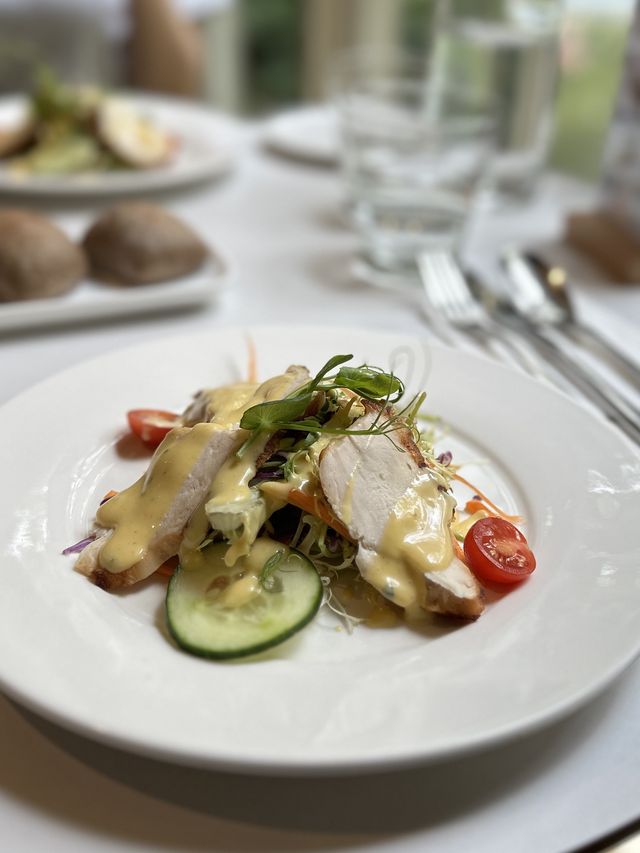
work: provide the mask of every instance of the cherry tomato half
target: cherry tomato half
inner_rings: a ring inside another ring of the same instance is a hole
[[[162,441],[169,431],[180,424],[180,418],[177,414],[160,410],[138,409],[127,412],[127,418],[131,431],[150,447],[157,447]]]
[[[464,553],[471,569],[479,580],[504,584],[513,584],[521,581],[533,572],[536,566],[535,556],[530,549],[524,536],[513,524],[501,518],[489,517],[478,520],[469,530],[464,541]]]

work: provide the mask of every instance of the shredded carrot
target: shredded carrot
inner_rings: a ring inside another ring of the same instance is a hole
[[[178,556],[172,556],[161,565],[160,565],[155,573],[164,577],[171,577],[173,574],[178,564]]]
[[[107,492],[103,497],[100,502],[100,506],[101,505],[108,500],[118,494],[118,491],[112,489]]]
[[[255,383],[258,381],[257,366],[257,358],[255,344],[252,338],[247,336],[246,340],[248,352],[248,367],[247,372],[248,376],[247,381],[250,383]]]
[[[451,533],[451,538],[452,540],[454,553],[457,558],[466,565],[468,565],[464,551],[460,544],[453,533]]]
[[[349,541],[353,541],[347,529],[335,516],[332,512],[327,503],[317,496],[308,494],[298,489],[293,489],[288,492],[287,499],[289,503],[319,518],[338,533]]]
[[[489,507],[481,501],[476,499],[472,499],[467,501],[464,508],[467,513],[471,515],[479,511],[484,511],[491,515]]]
[[[484,509],[491,512],[491,514],[495,514],[499,517],[514,523],[524,521],[521,515],[509,515],[502,510],[494,503],[479,489],[456,472],[454,478],[472,490],[481,500],[486,506],[479,506],[478,509]],[[467,507],[470,503],[474,503],[477,501],[469,501]]]

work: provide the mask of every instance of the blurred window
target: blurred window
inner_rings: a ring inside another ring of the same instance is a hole
[[[556,127],[551,156],[551,165],[561,170],[586,178],[595,178],[599,174],[605,138],[617,94],[625,45],[634,5],[633,0],[565,0],[565,14],[561,42],[561,76],[556,109]]]
[[[176,11],[198,22],[205,59],[203,94],[209,102],[219,107],[255,116],[306,100],[322,100],[327,94],[327,79],[332,57],[340,50],[357,45],[392,43],[422,54],[428,52],[438,0],[198,0],[171,0]],[[551,166],[589,179],[599,174],[603,146],[619,82],[622,61],[634,0],[559,0],[565,11],[561,37],[561,69],[556,108],[555,134],[551,154]],[[129,31],[128,0],[13,0],[0,0],[0,92],[27,88],[34,65],[44,60],[65,79],[124,84],[129,61],[123,45]],[[470,4],[503,2],[499,0],[469,0]]]
[[[367,33],[375,32],[375,17],[386,18],[388,37],[410,49],[423,52],[428,49],[431,23],[437,0],[290,0],[241,0],[246,56],[246,78],[245,111],[259,113],[309,98],[320,98],[325,94],[317,82],[313,86],[305,85],[310,76],[308,64],[321,65],[318,55],[320,42],[325,66],[330,60],[331,51],[367,40]],[[622,59],[634,2],[630,0],[564,0],[564,19],[561,37],[561,76],[558,89],[555,131],[551,154],[552,167],[586,178],[596,178],[599,172],[604,141],[618,86]],[[392,29],[388,24],[392,7],[395,15]],[[316,69],[313,76],[320,78],[322,73]],[[310,18],[315,28],[309,26]]]

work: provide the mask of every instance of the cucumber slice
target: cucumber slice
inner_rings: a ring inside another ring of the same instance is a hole
[[[320,578],[313,564],[302,554],[286,546],[263,539],[255,542],[250,556],[239,561],[231,569],[223,562],[228,546],[224,543],[211,545],[200,553],[192,563],[178,567],[169,584],[166,599],[166,612],[169,631],[179,645],[192,654],[215,659],[227,659],[253,655],[283,642],[310,622],[320,606],[323,590]],[[266,555],[271,556],[277,549],[284,552],[264,589],[258,578]]]

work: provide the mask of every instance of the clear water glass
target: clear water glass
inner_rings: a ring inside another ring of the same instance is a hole
[[[370,76],[350,85],[338,98],[342,146],[342,165],[353,224],[361,236],[364,259],[376,270],[416,275],[416,255],[435,248],[455,248],[460,241],[487,168],[493,145],[493,124],[491,118],[457,94],[453,95],[423,79],[413,79]]]
[[[558,74],[559,30],[561,7],[559,0],[489,0],[481,3],[474,0],[449,0],[443,6],[436,39],[435,70],[450,83],[462,87],[476,98],[492,104],[496,120],[496,156],[493,166],[493,181],[498,195],[504,199],[520,201],[531,196],[547,158],[553,127],[553,116]]]

